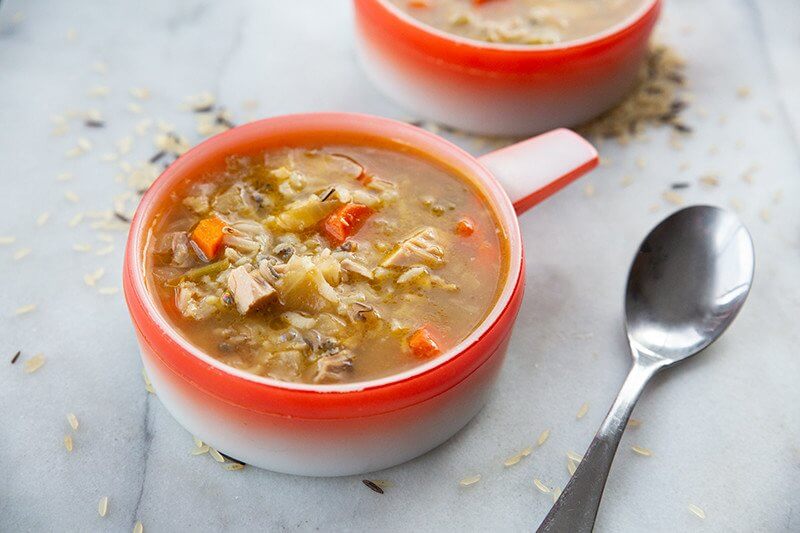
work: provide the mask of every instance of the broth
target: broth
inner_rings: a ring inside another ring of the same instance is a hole
[[[152,228],[147,250],[147,283],[172,324],[191,342],[216,359],[241,370],[282,380],[312,383],[356,382],[394,374],[425,362],[461,342],[481,323],[497,299],[507,268],[507,240],[479,191],[452,169],[400,147],[352,145],[278,149],[254,156],[229,157],[226,168],[188,183],[165,203]]]
[[[574,40],[597,34],[623,21],[630,16],[643,4],[643,0],[388,0],[393,4],[420,21],[433,27],[459,36],[476,40],[496,43],[542,45]]]

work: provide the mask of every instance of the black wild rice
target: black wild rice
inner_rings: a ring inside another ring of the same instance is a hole
[[[384,490],[382,488],[372,481],[367,479],[362,479],[362,483],[373,491],[379,494],[384,494]]]

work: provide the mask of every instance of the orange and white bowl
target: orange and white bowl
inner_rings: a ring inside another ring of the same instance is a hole
[[[516,216],[592,168],[597,162],[597,152],[584,140],[568,130],[557,130],[477,159],[437,135],[405,123],[372,116],[342,113],[320,113],[276,117],[240,126],[209,139],[183,155],[158,178],[144,196],[132,222],[127,245],[123,273],[124,292],[139,344],[143,364],[161,402],[188,431],[222,452],[252,465],[287,473],[322,476],[353,474],[381,469],[412,459],[447,440],[470,420],[484,404],[496,380],[523,295],[524,273],[522,242]],[[480,189],[509,243],[508,272],[496,303],[474,332],[451,350],[415,368],[388,377],[362,382],[331,385],[292,383],[246,373],[221,363],[189,342],[167,320],[147,286],[145,269],[147,245],[154,221],[177,188],[192,180],[201,179],[211,171],[223,167],[227,156],[257,153],[274,147],[346,142],[351,139],[388,145],[411,146],[449,166]]]
[[[568,127],[582,123],[604,112],[622,99],[636,83],[638,70],[647,53],[648,41],[660,11],[661,0],[644,0],[638,10],[624,21],[590,37],[549,45],[520,45],[489,43],[465,38],[436,29],[417,20],[386,0],[354,0],[357,49],[365,73],[381,91],[407,109],[425,118],[471,132],[490,135],[529,135],[560,127]]]

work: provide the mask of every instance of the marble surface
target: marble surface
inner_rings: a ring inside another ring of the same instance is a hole
[[[606,142],[599,147],[608,163],[520,219],[528,253],[527,291],[499,387],[480,415],[451,441],[421,458],[370,477],[394,482],[382,497],[366,489],[358,478],[314,479],[279,475],[252,468],[230,473],[206,456],[191,457],[192,439],[143,387],[135,341],[121,294],[99,294],[98,287],[119,287],[124,231],[108,231],[114,246],[110,253],[87,218],[72,228],[69,223],[78,212],[110,209],[112,197],[124,190],[117,164],[98,160],[143,117],[158,117],[192,133],[192,117],[178,107],[186,95],[208,90],[230,107],[236,120],[309,110],[348,110],[408,118],[369,85],[355,62],[350,4],[346,1],[124,2],[4,1],[0,7],[0,153],[3,187],[0,197],[0,236],[16,236],[16,243],[1,245],[0,360],[0,531],[129,531],[139,519],[147,531],[222,530],[531,530],[547,513],[552,499],[533,488],[533,478],[561,487],[568,480],[565,452],[584,451],[623,378],[629,361],[622,330],[622,295],[628,263],[645,232],[675,208],[660,196],[675,181],[690,181],[686,201],[738,207],[755,240],[758,275],[748,303],[728,334],[702,356],[660,377],[646,393],[635,413],[643,425],[627,433],[609,478],[597,531],[800,531],[800,362],[796,354],[800,336],[800,152],[797,145],[800,128],[800,4],[794,1],[668,0],[658,37],[683,52],[695,100],[686,120],[696,130],[679,152],[669,146],[667,131],[650,131],[649,140],[622,147]],[[74,127],[64,136],[51,137],[51,115],[88,107],[104,111],[108,127],[96,130]],[[547,427],[551,438],[517,466],[504,469],[502,460],[528,445]],[[150,136],[135,137],[130,163],[153,154]],[[92,141],[92,151],[75,159],[64,158],[80,135]],[[23,361],[44,352],[47,363],[34,374],[23,373]],[[702,188],[696,178],[712,171],[720,176],[719,188]],[[139,102],[127,93],[131,87],[149,87],[153,98]],[[81,277],[102,267],[106,272],[93,289]],[[462,135],[452,139],[475,152],[489,149]],[[477,472],[484,478],[465,490],[457,480]],[[86,94],[96,85],[111,87],[107,97],[93,98]],[[98,517],[97,501],[109,496],[109,515]],[[653,449],[652,458],[633,454],[632,444]],[[72,432],[64,415],[75,412],[81,427]],[[689,503],[705,510],[705,521],[688,512]],[[33,302],[38,308],[18,317],[14,310]],[[68,454],[61,440],[72,433],[75,449]],[[72,251],[75,243],[91,243],[92,252]],[[7,360],[21,347],[22,359],[12,367]],[[141,116],[126,108],[132,100],[143,106]],[[252,112],[241,103],[254,98],[261,104]],[[755,163],[752,184],[740,178]],[[109,66],[105,74],[92,70],[98,60]],[[34,221],[45,211],[51,216],[40,228]],[[587,401],[587,416],[576,421],[576,412]],[[737,87],[750,87],[749,97],[737,97]],[[20,248],[32,249],[25,258],[12,259]],[[64,171],[75,175],[69,182],[55,180]],[[624,174],[635,178],[627,188],[619,184]],[[80,196],[76,204],[64,198],[67,190]]]

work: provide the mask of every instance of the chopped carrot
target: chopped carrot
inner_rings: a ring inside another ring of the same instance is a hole
[[[191,235],[191,239],[204,257],[202,259],[209,261],[213,260],[219,252],[222,246],[224,234],[223,230],[227,223],[213,215],[212,217],[201,220],[194,229]]]
[[[341,244],[348,238],[357,233],[366,221],[375,211],[364,204],[348,203],[339,208],[324,219],[322,225],[323,233],[333,246],[337,246]]]
[[[412,333],[408,339],[408,344],[413,354],[420,358],[429,358],[440,354],[441,350],[432,333],[432,328],[428,325],[424,325]]]
[[[426,8],[430,7],[430,2],[427,0],[409,0],[406,5],[410,8]]]
[[[468,237],[472,235],[475,231],[475,226],[473,221],[468,217],[464,217],[456,223],[455,230],[456,234],[463,237]]]
[[[489,2],[490,0],[472,0],[472,4],[475,6],[479,6]]]

